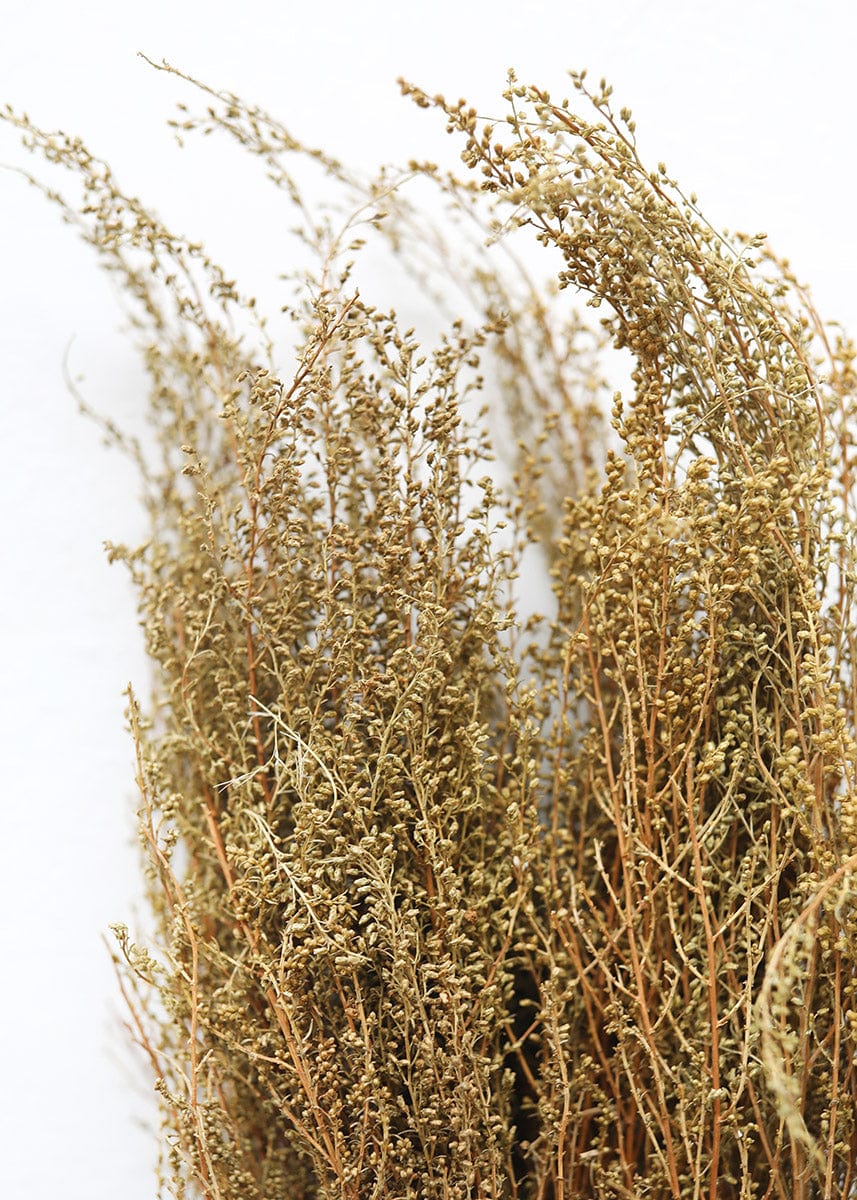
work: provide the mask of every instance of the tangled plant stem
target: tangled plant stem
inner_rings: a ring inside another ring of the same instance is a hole
[[[141,469],[152,525],[145,547],[110,549],[132,571],[158,687],[145,713],[129,694],[146,877],[158,935],[147,951],[118,926],[120,986],[162,1102],[162,1194],[241,1200],[752,1198],[845,1200],[857,1194],[855,673],[855,350],[821,323],[806,294],[760,238],[721,236],[669,177],[639,160],[632,115],[572,76],[585,116],[510,77],[505,122],[482,122],[474,109],[401,85],[419,106],[441,109],[472,174],[463,180],[424,164],[366,182],[238,98],[197,83],[208,109],[175,121],[178,134],[225,132],[259,159],[291,211],[318,268],[296,276],[292,348],[276,356],[264,318],[198,244],[173,236],[76,138],[44,132],[9,108],[3,114],[33,149],[77,174],[79,203],[50,193],[125,289],[149,372],[154,454],[107,427]],[[355,286],[364,238],[374,239],[447,304],[455,294],[478,320],[456,320],[432,350]],[[560,252],[559,291],[534,283],[510,247],[515,228]],[[523,620],[517,579],[537,548],[553,593],[552,613]],[[607,344],[633,357],[632,392],[613,401],[611,434],[598,361]],[[413,177],[429,179],[449,203],[448,228],[433,229],[404,193]],[[309,163],[354,215],[308,200],[297,177]],[[565,300],[570,287],[603,313],[595,329]]]

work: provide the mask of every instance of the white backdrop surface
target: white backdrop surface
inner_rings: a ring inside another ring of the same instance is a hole
[[[501,113],[506,68],[561,95],[568,67],[611,80],[618,103],[633,107],[643,156],[666,164],[716,225],[765,232],[810,284],[822,313],[857,333],[857,235],[854,222],[857,8],[847,0],[719,0],[718,4],[667,0],[588,1],[419,0],[307,3],[206,0],[149,0],[142,4],[1,1],[0,100],[27,110],[38,123],[78,134],[115,167],[119,179],[181,231],[207,239],[214,256],[240,275],[243,260],[276,273],[276,209],[249,161],[242,219],[221,164],[241,168],[232,151],[216,140],[182,160],[164,124],[177,100],[195,101],[181,81],[155,72],[136,56],[139,50],[267,107],[297,133],[358,166],[448,155],[440,120],[401,99],[394,79],[402,74],[432,92],[467,96],[486,114]],[[0,992],[0,1196],[7,1200],[143,1200],[154,1196],[155,1138],[148,1082],[121,1037],[122,1014],[102,937],[111,920],[133,920],[138,884],[132,820],[134,801],[130,742],[123,728],[123,689],[130,679],[144,695],[147,676],[131,593],[120,567],[108,568],[100,545],[106,539],[132,541],[144,532],[132,472],[78,415],[62,381],[62,360],[72,338],[71,365],[96,407],[133,424],[144,396],[140,367],[123,335],[115,296],[88,251],[19,177],[3,172],[0,176],[0,477],[2,588],[0,592],[0,753],[3,771]],[[24,163],[12,132],[0,125],[0,163]]]

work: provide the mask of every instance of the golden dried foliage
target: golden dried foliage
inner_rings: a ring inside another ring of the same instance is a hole
[[[84,191],[79,205],[51,194],[117,277],[132,307],[150,378],[154,454],[110,428],[142,469],[152,528],[145,547],[112,549],[132,569],[158,688],[145,713],[131,695],[145,864],[158,937],[143,950],[118,926],[122,988],[163,1102],[163,1194],[249,1200],[827,1198],[857,1196],[855,656],[855,349],[819,320],[806,293],[760,238],[721,236],[667,175],[640,162],[631,114],[572,76],[585,116],[510,77],[506,121],[484,124],[473,109],[401,85],[420,106],[439,108],[464,146],[465,180],[423,163],[367,183],[234,96],[205,89],[207,112],[177,120],[178,132],[221,130],[258,157],[286,200],[317,266],[297,279],[292,348],[276,357],[264,320],[199,246],[171,234],[73,137],[46,134],[7,108],[31,148],[76,172]],[[364,232],[424,283],[457,293],[477,321],[455,321],[433,350],[362,296],[355,283]],[[540,289],[504,248],[519,226],[560,255],[559,289]],[[610,433],[597,356],[610,342],[633,359],[632,394],[614,400]],[[555,604],[549,617],[522,618],[518,574],[543,561]],[[432,180],[451,210],[442,235],[404,195],[409,176]],[[308,201],[291,164],[308,160],[354,216]],[[567,302],[569,286],[603,311],[593,330]],[[511,432],[510,480],[490,465]]]

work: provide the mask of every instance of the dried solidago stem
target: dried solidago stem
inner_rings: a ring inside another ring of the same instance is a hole
[[[76,139],[43,133],[9,109],[4,114],[33,148],[78,174],[80,204],[53,197],[118,277],[132,306],[151,379],[152,447],[129,445],[143,473],[153,529],[145,547],[112,549],[133,571],[158,688],[145,713],[131,695],[142,840],[157,937],[144,951],[119,927],[121,986],[163,1103],[162,1194],[224,1198],[539,1198],[853,1197],[857,1192],[854,867],[857,863],[854,348],[831,340],[803,290],[760,239],[721,237],[665,174],[639,161],[630,114],[573,76],[586,116],[510,79],[506,122],[481,126],[474,110],[402,85],[420,106],[441,108],[477,183],[413,163],[403,177],[363,181],[236,97],[206,88],[207,114],[179,118],[179,132],[221,130],[260,158],[295,218],[315,268],[296,275],[292,346],[275,356],[264,320],[198,245],[172,235]],[[430,349],[354,286],[364,232],[448,303],[456,293],[469,314]],[[560,289],[574,287],[607,313],[596,330],[522,269],[503,234],[518,226],[561,254]],[[632,395],[615,399],[608,445],[598,353],[608,342],[632,357]],[[550,617],[522,620],[516,577],[542,561],[555,605]],[[451,205],[449,231],[435,230],[403,194],[411,176],[427,176]],[[346,211],[308,200],[297,176],[308,161]],[[503,451],[509,485],[490,464]]]

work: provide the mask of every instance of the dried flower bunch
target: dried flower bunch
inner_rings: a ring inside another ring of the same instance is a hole
[[[366,183],[234,96],[205,89],[207,112],[177,120],[178,132],[221,130],[260,158],[293,215],[314,265],[294,275],[290,349],[275,352],[267,323],[200,246],[170,234],[76,138],[45,133],[11,109],[3,113],[34,150],[77,173],[80,203],[51,194],[117,277],[133,311],[150,378],[151,446],[107,427],[141,467],[152,535],[140,549],[112,548],[133,572],[158,690],[145,711],[130,697],[147,876],[158,936],[143,950],[118,926],[123,993],[163,1102],[162,1194],[223,1200],[834,1198],[857,1196],[857,911],[855,421],[854,347],[820,323],[808,297],[763,239],[721,236],[667,175],[640,162],[631,114],[572,76],[585,116],[510,78],[506,121],[484,125],[473,109],[402,87],[421,106],[439,108],[464,146],[465,180],[425,164]],[[364,234],[466,312],[431,349],[356,287]],[[504,248],[521,227],[560,256],[559,289],[540,289]],[[597,355],[611,342],[633,360],[631,394],[603,404]],[[402,190],[408,176],[430,179],[451,209],[446,233],[436,233]],[[518,576],[542,561],[555,608],[547,617],[522,617]],[[314,165],[334,203],[310,200],[294,163]],[[593,331],[570,306],[574,290],[603,312]],[[506,480],[492,457],[517,441]]]

